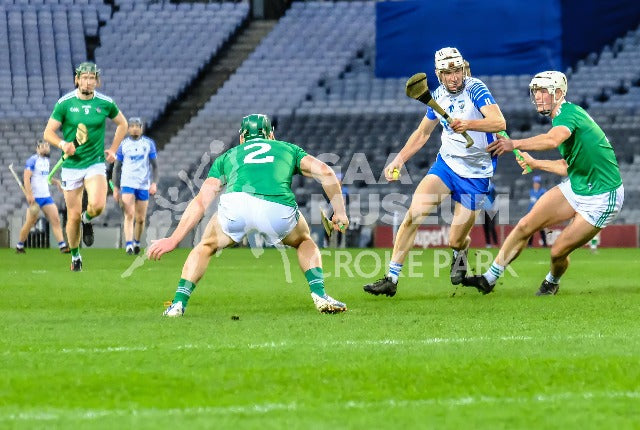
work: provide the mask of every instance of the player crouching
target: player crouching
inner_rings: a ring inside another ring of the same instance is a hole
[[[248,232],[254,231],[262,235],[267,243],[282,249],[287,245],[296,249],[299,263],[308,283],[315,306],[322,313],[335,313],[347,311],[346,304],[332,298],[325,292],[321,256],[318,247],[311,238],[308,224],[298,208],[291,186],[292,176],[297,173],[319,180],[334,209],[332,220],[334,229],[344,230],[349,224],[339,181],[331,168],[296,145],[275,139],[271,124],[267,115],[253,114],[243,118],[240,131],[240,144],[230,149],[215,160],[197,196],[190,202],[173,234],[169,237],[153,241],[148,251],[149,258],[157,260],[164,254],[173,250],[201,220],[207,207],[221,193],[217,213],[212,216],[199,243],[190,253],[185,263],[172,304],[163,314],[169,317],[178,317],[182,316],[196,284],[204,275],[212,255],[222,249],[242,241]],[[226,184],[226,190],[222,194],[222,189]]]

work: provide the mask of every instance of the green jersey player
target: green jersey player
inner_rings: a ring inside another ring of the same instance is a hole
[[[605,134],[584,109],[565,100],[567,89],[567,79],[563,73],[556,71],[546,71],[535,75],[530,84],[531,99],[540,114],[552,117],[552,129],[547,133],[520,140],[513,140],[500,136],[487,150],[498,155],[517,149],[539,151],[558,148],[563,158],[559,160],[539,160],[522,151],[523,159],[517,162],[524,168],[527,164],[533,169],[545,170],[568,178],[542,196],[506,239],[497,257],[486,274],[465,278],[465,285],[475,287],[485,294],[492,291],[498,277],[502,275],[506,265],[513,261],[526,245],[530,236],[542,228],[570,220],[571,222],[556,239],[551,249],[551,266],[536,295],[554,295],[558,291],[560,278],[569,266],[569,253],[587,243],[616,218],[623,204],[624,190],[614,151]]]
[[[153,241],[147,253],[151,259],[158,259],[164,254],[173,250],[198,223],[211,202],[220,194],[217,213],[210,219],[202,239],[189,255],[183,267],[180,281],[172,303],[163,314],[169,317],[181,317],[196,284],[204,275],[211,256],[217,251],[241,241],[248,232],[254,231],[262,235],[266,243],[280,247],[287,245],[297,249],[299,264],[307,279],[315,306],[321,313],[334,313],[346,311],[346,305],[327,295],[325,291],[321,257],[318,247],[311,238],[308,224],[299,211],[291,187],[292,176],[299,173],[319,180],[334,209],[333,222],[334,229],[343,230],[349,225],[339,181],[331,168],[299,147],[290,143],[276,140],[268,116],[261,114],[253,114],[243,118],[240,130],[239,145],[230,149],[215,160],[198,194],[189,204],[171,237]]]
[[[106,205],[107,185],[105,159],[110,162],[115,162],[115,152],[127,131],[127,121],[113,100],[94,90],[100,83],[100,72],[95,63],[83,62],[75,70],[75,90],[61,97],[56,104],[44,132],[44,139],[63,150],[65,159],[62,166],[61,181],[67,208],[67,218],[66,231],[72,256],[71,271],[82,271],[82,260],[79,252],[80,232],[80,223],[82,222],[82,234],[85,245],[89,246],[93,244],[93,232],[91,220],[100,214]],[[108,117],[118,125],[110,149],[104,150],[105,122]],[[87,210],[82,213],[82,195],[86,188],[88,200]],[[62,140],[57,133],[59,129],[63,135]]]

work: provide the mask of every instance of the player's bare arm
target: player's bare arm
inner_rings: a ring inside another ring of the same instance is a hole
[[[158,163],[157,158],[153,158],[155,159],[150,159],[149,162],[151,166],[152,172],[152,181],[150,185],[149,192],[150,195],[155,195],[157,191],[157,184],[159,176]]]
[[[542,151],[557,148],[563,142],[571,136],[571,132],[564,126],[554,126],[549,132],[528,138],[517,140],[513,140],[500,135],[497,136],[497,140],[487,147],[487,151],[495,155],[501,155],[506,152],[510,152],[514,149],[533,151]]]
[[[120,200],[120,184],[121,176],[122,162],[116,158],[114,165],[112,176],[113,188],[113,197],[116,202]]]
[[[106,160],[110,163],[115,162],[116,158],[115,154],[120,144],[127,134],[128,124],[126,119],[121,110],[113,120],[117,126],[112,143],[109,149],[105,150],[105,154]]]
[[[58,179],[54,179],[56,178],[52,179],[52,185],[53,183],[62,194],[64,192],[62,186],[61,181]]]
[[[334,214],[332,220],[335,226],[339,225],[344,229],[348,227],[349,221],[346,214],[346,210],[341,188],[340,183],[333,170],[325,163],[310,155],[306,155],[300,162],[300,167],[301,171],[304,176],[311,177],[320,182],[334,210]]]
[[[176,229],[169,237],[153,241],[148,251],[149,258],[154,259],[158,259],[164,254],[173,250],[184,238],[201,220],[207,208],[220,192],[222,188],[222,183],[218,178],[209,177],[204,182],[198,194],[189,204],[184,212]]]
[[[61,122],[58,121],[50,117],[46,126],[43,135],[44,140],[48,142],[52,145],[61,149],[67,156],[71,156],[75,154],[76,149],[72,142],[67,142],[56,133],[61,128]]]
[[[393,175],[394,168],[400,170],[408,160],[424,146],[435,128],[439,122],[437,119],[432,120],[425,116],[420,123],[418,127],[410,136],[404,146],[392,162],[387,165],[384,169],[385,178],[389,181],[394,180]]]
[[[506,121],[498,105],[496,104],[492,104],[490,105],[486,105],[480,108],[480,112],[483,114],[484,118],[480,119],[454,119],[450,126],[456,133],[462,133],[470,130],[474,131],[491,133],[495,133],[506,129]]]
[[[31,180],[32,172],[29,168],[25,168],[23,174],[23,184],[25,191],[27,201],[31,206],[35,201],[35,197],[34,199],[33,194],[31,186]]]
[[[524,170],[527,165],[533,169],[541,170],[553,173],[562,176],[567,176],[567,171],[568,165],[564,159],[556,160],[542,160],[536,159],[526,152],[520,152],[524,160],[517,160],[519,164]],[[526,169],[523,173],[526,173]]]

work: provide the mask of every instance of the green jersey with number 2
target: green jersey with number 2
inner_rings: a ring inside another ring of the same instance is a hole
[[[568,164],[568,173],[572,190],[578,195],[588,196],[600,194],[617,189],[622,183],[619,168],[613,148],[602,130],[582,107],[565,101],[552,121],[553,126],[565,126],[571,132],[571,136],[558,147],[561,154]]]
[[[291,189],[292,176],[300,172],[300,162],[307,153],[301,148],[288,142],[259,138],[249,140],[242,144],[231,148],[215,160],[207,176],[220,179],[226,186],[226,192],[244,192],[259,198],[292,207],[297,207],[294,194]]]

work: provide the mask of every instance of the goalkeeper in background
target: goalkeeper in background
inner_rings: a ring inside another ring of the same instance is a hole
[[[100,83],[100,72],[95,63],[83,62],[76,68],[74,82],[77,89],[62,96],[56,104],[44,131],[44,139],[62,150],[66,158],[62,165],[61,181],[67,208],[67,218],[66,231],[72,257],[71,271],[82,271],[82,259],[79,252],[80,238],[80,225],[82,221],[82,238],[86,246],[91,246],[94,240],[91,220],[102,212],[106,204],[107,188],[105,155],[108,162],[115,162],[115,152],[127,132],[127,123],[126,119],[113,100],[94,90]],[[107,150],[104,149],[105,129],[106,118],[113,120],[117,126],[111,147]],[[82,212],[82,193],[86,188],[88,199],[87,211]],[[57,133],[58,129],[63,133],[63,139]]]
[[[316,307],[321,313],[334,313],[346,311],[347,306],[325,293],[321,256],[318,248],[311,238],[307,222],[299,211],[291,187],[292,176],[297,173],[319,180],[334,209],[332,221],[335,230],[345,230],[349,224],[339,181],[330,167],[291,143],[276,140],[268,116],[260,114],[253,114],[243,118],[240,130],[240,144],[230,149],[215,160],[198,194],[189,204],[171,237],[153,241],[147,252],[151,259],[158,259],[164,254],[173,250],[200,221],[210,203],[222,192],[222,188],[226,185],[226,190],[220,197],[217,213],[212,216],[199,243],[190,253],[183,267],[181,277],[172,304],[165,310],[164,315],[170,317],[182,316],[196,284],[204,275],[212,255],[219,250],[240,242],[248,232],[256,231],[262,234],[268,244],[278,246],[287,245],[296,249],[299,263],[311,289],[311,296]]]
[[[547,133],[520,140],[512,140],[501,136],[486,149],[496,156],[514,150],[541,151],[558,148],[563,158],[559,160],[539,160],[532,157],[526,152],[522,152],[523,160],[518,161],[521,167],[530,167],[569,177],[541,196],[508,236],[489,270],[484,274],[465,278],[463,285],[475,287],[484,294],[491,292],[506,266],[514,260],[527,245],[529,238],[538,230],[570,220],[569,224],[555,240],[551,249],[551,266],[536,295],[555,295],[559,288],[560,279],[569,266],[569,253],[586,244],[617,217],[624,201],[624,189],[615,153],[605,134],[584,109],[565,100],[568,87],[566,76],[559,71],[547,71],[536,74],[530,84],[530,97],[538,112],[552,119],[552,127]]]
[[[126,253],[130,255],[138,255],[140,251],[140,241],[144,228],[148,206],[149,196],[155,194],[157,190],[158,170],[156,145],[154,141],[148,137],[143,135],[143,123],[140,117],[133,117],[128,120],[129,137],[123,140],[117,151],[113,174],[113,196],[116,201],[121,199],[124,212],[124,232],[126,243]],[[134,219],[135,221],[135,234],[134,231]]]

